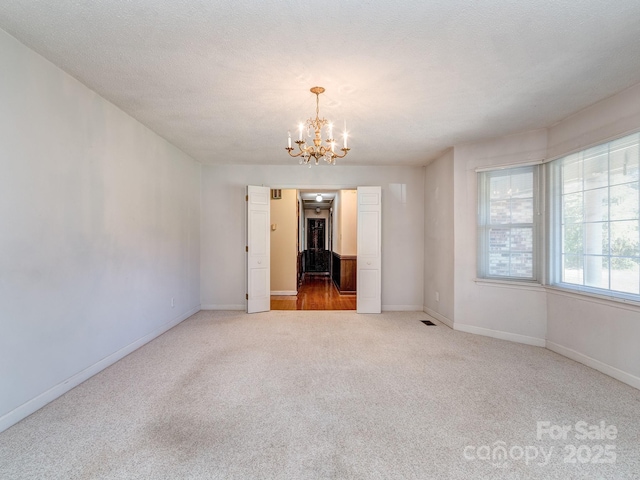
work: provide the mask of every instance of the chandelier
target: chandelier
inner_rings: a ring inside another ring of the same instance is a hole
[[[316,95],[316,115],[315,119],[309,118],[305,124],[300,123],[298,128],[299,132],[298,140],[294,141],[298,146],[299,150],[295,155],[291,152],[295,149],[292,148],[291,133],[288,133],[288,146],[286,149],[291,157],[300,157],[299,163],[307,165],[314,159],[316,166],[322,157],[329,164],[335,165],[337,158],[344,158],[350,149],[347,146],[347,141],[346,120],[343,135],[343,148],[339,149],[343,152],[342,156],[336,153],[336,142],[333,136],[333,124],[324,118],[319,118],[319,95],[326,90],[322,87],[311,87],[310,91]],[[305,126],[307,136],[310,137],[314,132],[313,145],[307,145],[303,137]],[[327,137],[325,140],[326,146],[322,144],[322,131],[323,127],[327,127]]]

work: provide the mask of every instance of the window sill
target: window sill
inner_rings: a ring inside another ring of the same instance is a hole
[[[640,309],[640,301],[628,299],[621,297],[603,294],[582,290],[575,289],[568,287],[564,287],[561,285],[548,285],[544,288],[551,294],[568,297],[623,309],[638,312]]]
[[[503,288],[509,288],[522,289],[534,291],[540,291],[544,290],[544,286],[536,281],[528,281],[524,280],[520,281],[516,280],[505,280],[497,279],[479,278],[475,278],[474,281],[477,285],[484,286],[489,286]]]

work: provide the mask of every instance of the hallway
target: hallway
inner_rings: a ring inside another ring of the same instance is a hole
[[[271,310],[356,310],[356,294],[340,294],[329,276],[315,275],[310,275],[306,274],[297,296],[271,296]]]

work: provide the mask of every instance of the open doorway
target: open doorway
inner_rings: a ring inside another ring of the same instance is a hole
[[[271,202],[271,310],[356,310],[356,281],[357,191],[353,189],[329,190],[284,189],[273,191]],[[289,225],[295,215],[296,273],[292,275],[293,256],[291,252],[293,228],[284,231],[280,225]],[[295,277],[295,292],[289,290]]]
[[[356,195],[357,219],[351,224],[356,224],[356,246],[357,250],[356,271],[356,312],[361,313],[380,313],[382,304],[382,237],[381,233],[382,215],[382,186],[358,186]],[[271,233],[278,230],[277,222],[270,222],[271,206],[270,197],[275,195],[269,187],[248,185],[246,199],[247,241],[246,245],[247,313],[256,313],[271,310],[271,267],[272,257],[270,248]],[[296,223],[300,229],[294,241],[299,247],[293,249],[293,269],[296,273],[295,257],[302,258],[300,247],[306,243],[298,240],[303,233],[305,216],[297,214],[303,204],[300,200],[301,193],[295,190],[294,202],[297,206],[294,230]],[[330,278],[337,277],[336,264],[332,261]],[[337,254],[344,257],[344,252],[336,252],[332,251],[332,260]],[[336,220],[328,230],[332,232],[338,223]],[[334,203],[334,215],[330,215],[329,219],[335,219],[336,208]],[[297,279],[295,274],[286,279]],[[299,294],[299,290],[293,290],[292,294]],[[338,276],[342,281],[342,273]],[[278,263],[276,258],[273,263]]]

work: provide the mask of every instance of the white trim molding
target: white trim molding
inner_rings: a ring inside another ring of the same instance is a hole
[[[272,291],[269,293],[273,296],[296,296],[298,292],[293,290],[291,291]]]
[[[450,319],[431,309],[425,306],[423,308],[424,313],[425,313],[449,327],[449,328],[454,329],[454,322]]]
[[[506,340],[518,343],[541,347],[546,347],[546,341],[545,339],[518,334],[500,331],[470,325],[462,324],[455,322],[454,325],[454,330],[491,337],[503,340]]]
[[[388,312],[397,311],[415,311],[419,312],[422,311],[423,307],[419,305],[382,305],[381,307],[382,311]]]
[[[120,349],[69,378],[63,381],[0,417],[0,433],[38,410],[98,373],[159,336],[201,310],[199,305],[182,314],[137,340]]]
[[[588,356],[569,348],[547,340],[547,349],[583,364],[600,372],[616,379],[635,388],[640,390],[640,378],[624,371]]]
[[[246,311],[247,307],[246,304],[206,304],[201,306],[201,310],[217,310],[238,311]]]

